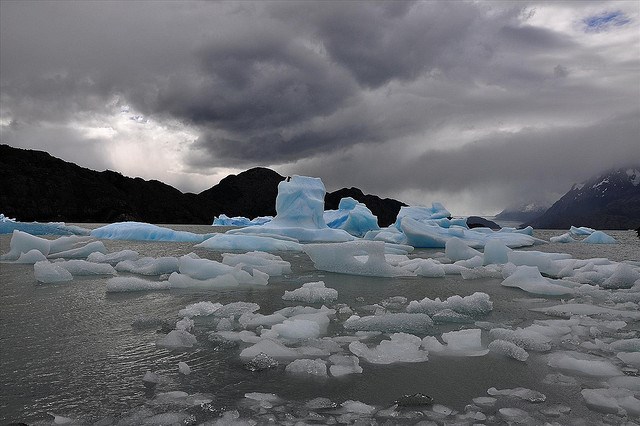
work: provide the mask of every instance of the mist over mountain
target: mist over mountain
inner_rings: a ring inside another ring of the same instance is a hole
[[[568,229],[571,225],[578,226],[585,226],[597,229],[636,229],[640,224],[640,166],[617,169],[593,177],[582,183],[573,185],[571,189],[545,212],[537,218],[527,223],[535,228]]]

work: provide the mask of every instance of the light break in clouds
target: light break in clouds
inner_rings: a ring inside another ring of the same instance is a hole
[[[0,142],[19,147],[39,149],[89,168],[117,170],[127,175],[162,180],[185,191],[200,192],[226,176],[257,165],[270,167],[281,173],[320,176],[329,190],[356,185],[366,192],[419,204],[441,201],[455,214],[493,214],[512,204],[554,201],[575,183],[608,168],[640,163],[640,5],[637,1],[575,2],[474,2],[454,1],[402,2],[230,2],[140,1],[126,2],[0,1]]]

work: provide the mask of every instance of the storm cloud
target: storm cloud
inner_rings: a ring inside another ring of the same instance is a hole
[[[640,163],[639,131],[640,109],[640,37],[636,29],[640,13],[637,2],[508,3],[504,2],[45,2],[0,2],[0,141],[15,146],[41,149],[87,167],[115,169],[127,174],[159,179],[189,191],[205,190],[226,174],[259,165],[271,167],[282,173],[321,176],[329,189],[356,185],[369,192],[417,203],[442,201],[455,213],[494,213],[511,204],[533,201],[551,202],[579,181],[608,168]]]

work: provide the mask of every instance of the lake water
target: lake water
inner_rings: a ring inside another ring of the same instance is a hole
[[[477,291],[489,293],[494,311],[478,320],[524,327],[536,319],[552,318],[528,308],[558,304],[560,297],[542,301],[520,290],[500,286],[501,279],[464,280],[458,275],[448,275],[444,278],[370,278],[316,271],[306,254],[277,253],[292,264],[293,274],[270,278],[268,286],[211,291],[181,290],[106,294],[106,277],[76,277],[68,283],[40,285],[35,281],[32,265],[0,263],[0,422],[52,423],[50,412],[73,419],[80,424],[135,424],[145,413],[180,412],[184,414],[173,419],[186,425],[216,420],[222,412],[237,409],[243,418],[263,422],[285,423],[307,418],[310,423],[333,422],[341,413],[309,418],[303,404],[316,397],[326,397],[339,404],[347,400],[357,400],[384,410],[403,394],[423,393],[434,397],[434,403],[462,412],[474,397],[487,396],[487,389],[525,387],[544,393],[548,399],[541,404],[501,397],[494,408],[511,407],[526,411],[535,424],[553,420],[565,424],[619,424],[625,417],[597,412],[586,407],[580,392],[583,387],[597,387],[598,380],[583,378],[573,385],[546,384],[543,378],[556,371],[548,367],[546,355],[532,351],[526,363],[491,354],[478,357],[450,357],[430,355],[427,362],[378,365],[361,362],[364,373],[319,379],[286,375],[284,366],[261,372],[246,371],[238,355],[243,346],[220,345],[207,340],[207,322],[196,319],[197,348],[185,351],[171,351],[156,347],[155,342],[168,331],[159,326],[132,327],[137,318],[151,318],[175,326],[179,310],[192,303],[203,301],[226,303],[241,301],[258,303],[263,314],[298,304],[281,300],[284,291],[300,287],[303,283],[321,280],[338,291],[338,303],[348,304],[355,311],[391,296],[403,296],[411,300],[472,294]],[[640,261],[640,242],[633,231],[607,232],[621,243],[616,245],[554,244],[535,246],[535,250],[568,253],[579,259],[606,257],[615,261]],[[180,256],[193,251],[203,258],[221,260],[221,253],[193,248],[193,244],[103,240],[110,252],[131,248],[144,256]],[[176,390],[207,395],[212,402],[189,407],[153,402],[158,392]],[[244,395],[249,392],[274,393],[283,401],[258,408],[247,406]],[[141,378],[149,370],[167,377],[169,381],[154,391],[146,389]],[[475,327],[471,324],[436,325],[427,334],[438,336],[446,331]],[[572,409],[560,417],[545,416],[540,410],[560,404]],[[413,423],[438,417],[428,413],[423,417],[408,419],[394,418],[391,423]],[[171,228],[200,233],[212,232],[209,226],[182,226]],[[328,331],[329,336],[345,334],[340,321],[334,319]],[[189,376],[178,374],[177,362],[185,361],[193,371]],[[546,240],[563,232],[541,230],[534,235]],[[621,332],[638,335],[638,322],[630,322]],[[7,253],[11,236],[1,235],[0,252]],[[410,257],[431,257],[437,250],[416,250]],[[489,411],[487,423],[501,423],[503,419]],[[386,421],[382,418],[363,416],[366,423]],[[483,331],[483,343],[489,343],[488,334]],[[158,416],[155,423],[171,422]]]

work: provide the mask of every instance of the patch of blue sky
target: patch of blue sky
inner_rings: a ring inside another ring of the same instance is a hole
[[[583,19],[583,22],[586,26],[585,30],[588,32],[597,32],[606,31],[614,27],[619,27],[628,24],[632,20],[621,11],[606,11],[596,15],[590,16]]]

